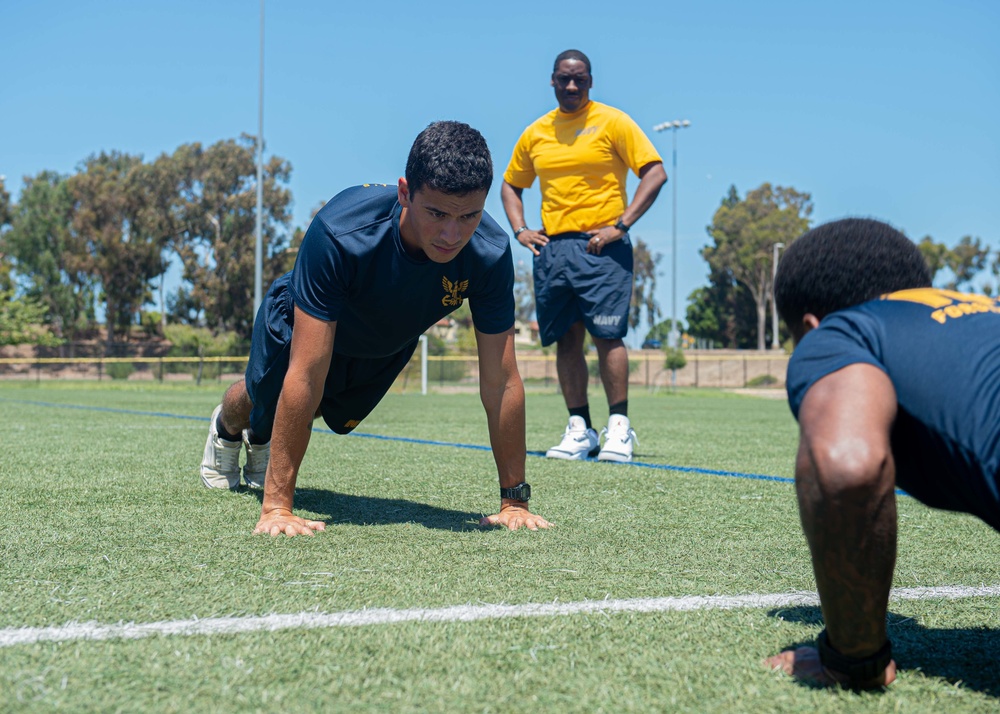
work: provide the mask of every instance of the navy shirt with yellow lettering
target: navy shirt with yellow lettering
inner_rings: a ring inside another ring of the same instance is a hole
[[[400,206],[395,185],[371,184],[347,189],[329,201],[314,218],[301,244],[289,284],[295,305],[318,320],[337,322],[334,351],[350,357],[382,357],[397,353],[415,341],[425,331],[468,299],[475,328],[488,335],[504,332],[514,324],[513,267],[509,237],[486,212],[468,244],[448,264],[416,259],[406,253],[399,232]]]
[[[790,406],[796,417],[807,390],[820,378],[851,364],[868,363],[884,371],[893,382],[898,402],[898,413],[891,436],[898,486],[930,506],[974,514],[1000,531],[1000,299],[929,288],[901,291],[827,316],[797,346],[789,364],[787,387]]]

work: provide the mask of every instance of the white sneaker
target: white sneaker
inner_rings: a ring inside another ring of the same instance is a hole
[[[269,458],[269,442],[264,444],[251,444],[248,439],[248,430],[243,431],[243,441],[247,454],[247,460],[243,468],[243,479],[248,487],[263,490]]]
[[[579,416],[571,416],[561,442],[546,452],[546,457],[567,460],[581,460],[593,455],[598,450],[599,440],[597,432],[591,428],[587,428],[584,419]]]
[[[236,489],[240,482],[240,473],[239,460],[243,445],[241,441],[230,442],[219,437],[216,425],[218,417],[222,409],[220,404],[214,411],[211,418],[209,432],[201,465],[201,477],[205,487],[216,488]]]
[[[602,430],[601,435],[606,438],[597,458],[601,461],[628,462],[632,460],[634,445],[638,444],[637,434],[631,427],[628,417],[618,414],[614,414],[609,417],[608,426]]]

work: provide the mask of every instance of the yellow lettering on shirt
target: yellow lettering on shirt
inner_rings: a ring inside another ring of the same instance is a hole
[[[943,325],[950,319],[956,319],[969,315],[987,313],[1000,314],[1000,299],[982,295],[963,293],[956,291],[931,288],[920,288],[900,291],[881,296],[883,300],[900,301],[910,302],[925,305],[934,309],[930,314],[930,318]]]

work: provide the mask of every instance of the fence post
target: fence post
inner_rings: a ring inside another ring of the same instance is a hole
[[[695,386],[696,388],[700,386],[699,381],[699,364],[700,360],[699,356],[694,356],[695,368]]]
[[[746,388],[748,384],[747,375],[747,359],[746,355],[743,355],[743,387]]]
[[[98,381],[102,381],[103,367],[103,362],[102,358],[98,358]]]

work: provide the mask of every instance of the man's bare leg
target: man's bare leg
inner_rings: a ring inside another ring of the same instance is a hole
[[[599,361],[601,378],[607,398],[609,406],[616,405],[628,399],[628,378],[629,370],[627,349],[622,339],[615,339],[611,340],[593,337],[593,340],[597,350]]]
[[[250,426],[250,416],[253,406],[246,388],[244,379],[240,379],[228,388],[222,400],[222,410],[220,417],[223,426],[228,433],[236,435],[241,433]]]
[[[570,328],[557,342],[557,374],[567,408],[572,409],[583,407],[588,404],[587,389],[589,376],[585,357],[583,351],[585,329],[582,321],[573,324]]]

